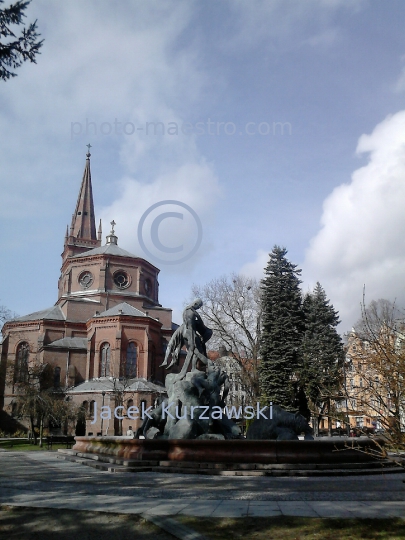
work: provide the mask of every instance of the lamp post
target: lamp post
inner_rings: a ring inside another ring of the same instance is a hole
[[[102,391],[102,410],[104,406],[104,403],[106,392],[104,391]],[[101,436],[103,436],[103,416],[101,416]]]

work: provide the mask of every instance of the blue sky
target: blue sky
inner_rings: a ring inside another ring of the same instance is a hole
[[[274,243],[288,247],[290,260],[301,266],[304,291],[319,280],[342,317],[341,331],[347,330],[358,318],[364,283],[368,300],[385,297],[404,305],[405,245],[405,102],[405,3],[401,0],[222,0],[76,1],[33,0],[27,12],[27,21],[38,19],[38,27],[45,41],[37,65],[27,64],[18,70],[18,77],[1,84],[0,103],[0,217],[1,221],[0,302],[21,315],[51,306],[56,300],[64,234],[75,205],[85,162],[86,143],[91,143],[91,163],[96,216],[103,219],[103,236],[108,233],[108,223],[114,218],[120,247],[145,257],[136,235],[140,218],[150,206],[164,200],[177,200],[191,207],[202,221],[202,242],[194,256],[179,264],[160,264],[160,303],[173,309],[177,321],[193,283],[203,284],[226,273],[241,272],[260,278]],[[198,232],[192,218],[162,220],[158,236],[165,246],[191,248]],[[161,122],[156,134],[146,131],[147,122]]]

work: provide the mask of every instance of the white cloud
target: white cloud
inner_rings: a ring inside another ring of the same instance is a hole
[[[353,172],[351,183],[339,185],[324,201],[321,229],[311,241],[303,268],[303,276],[311,284],[319,280],[324,287],[334,306],[339,309],[345,331],[355,322],[359,315],[359,306],[362,296],[363,283],[366,287],[366,302],[383,297],[403,303],[405,296],[405,214],[404,210],[405,190],[405,111],[401,111],[379,123],[370,135],[361,135],[357,148],[357,154],[369,153],[369,163]]]
[[[244,264],[240,269],[238,273],[242,275],[245,275],[249,277],[253,277],[260,280],[264,277],[264,270],[267,266],[269,259],[269,252],[261,249],[257,251],[256,258],[254,261]]]
[[[139,222],[143,214],[155,203],[167,200],[176,200],[191,207],[205,226],[209,225],[209,220],[221,192],[216,176],[208,164],[202,160],[198,162],[189,162],[177,167],[155,178],[153,182],[146,184],[129,177],[125,178],[120,184],[120,191],[122,195],[109,206],[101,211],[101,217],[105,225],[113,219],[117,222],[117,231],[120,245],[146,259],[151,257],[143,252],[138,241],[137,232]],[[164,246],[172,247],[184,245],[185,249],[194,243],[197,235],[196,225],[194,220],[187,211],[175,205],[165,205],[152,214],[150,220],[145,221],[144,230],[144,239],[148,248],[152,248],[149,231],[151,220],[162,212],[179,212],[184,215],[182,220],[171,218],[164,220],[159,228],[159,238]],[[176,272],[190,266],[185,267],[176,266]],[[156,256],[161,258],[157,251]]]
[[[190,22],[192,7],[190,2],[182,0],[162,2],[134,2],[121,6],[107,2],[88,1],[84,7],[82,2],[73,0],[55,5],[46,0],[39,0],[28,7],[27,20],[38,18],[38,27],[45,41],[36,65],[27,63],[18,71],[18,77],[7,82],[2,92],[3,105],[0,109],[0,131],[3,135],[0,155],[2,186],[8,195],[0,203],[7,213],[11,201],[14,207],[24,204],[28,194],[44,203],[41,191],[53,190],[56,178],[50,171],[60,172],[71,168],[68,148],[91,141],[95,155],[114,144],[123,149],[121,155],[124,167],[131,172],[140,165],[134,162],[133,156],[144,157],[150,147],[156,146],[156,138],[150,137],[142,140],[134,136],[107,136],[99,134],[102,122],[113,123],[115,118],[122,122],[132,122],[138,126],[140,121],[169,120],[181,121],[181,108],[172,106],[178,102],[187,110],[198,96],[204,81],[204,76],[198,67],[198,59],[192,45],[176,46],[176,41]],[[184,152],[176,140],[176,159],[187,161],[193,148],[189,143]],[[81,136],[71,136],[71,122],[81,123],[83,128]],[[97,135],[92,128],[85,133],[86,119],[97,124]],[[129,145],[131,150],[126,153],[125,148]]]

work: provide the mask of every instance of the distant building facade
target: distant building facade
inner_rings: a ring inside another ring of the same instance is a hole
[[[383,347],[379,356],[377,347],[373,346],[366,340],[362,339],[353,331],[349,334],[346,352],[345,375],[345,399],[341,401],[339,405],[340,411],[346,414],[350,422],[350,427],[362,430],[384,430],[389,429],[391,418],[395,409],[394,402],[395,396],[390,394],[390,389],[395,388],[392,382],[397,379],[399,392],[397,398],[403,404],[404,386],[402,382],[405,375],[404,360],[405,324],[403,320],[397,320],[394,328],[388,330],[388,344],[392,339],[392,347],[388,347],[388,352],[384,354]],[[402,427],[405,431],[405,412],[403,407],[399,406]],[[397,373],[391,356],[393,351],[397,351]],[[380,369],[376,369],[377,365],[376,358],[382,362]],[[387,336],[380,339],[383,344]],[[391,379],[391,384],[387,384],[387,378]],[[375,340],[379,339],[377,332]]]
[[[61,388],[69,400],[86,410],[85,433],[99,433],[117,435],[138,427],[141,421],[128,418],[127,409],[131,406],[152,405],[157,397],[164,392],[164,368],[159,367],[163,360],[165,347],[173,332],[172,311],[159,305],[158,268],[146,260],[119,247],[114,222],[103,246],[101,224],[96,232],[90,165],[90,153],[87,153],[84,173],[71,225],[66,231],[58,289],[58,298],[54,306],[7,322],[2,329],[0,397],[0,409],[11,416],[15,399],[14,384],[30,364],[47,364],[53,371],[53,383],[55,390]],[[102,405],[108,405],[113,411],[117,404],[124,407],[119,410],[124,419],[118,422],[114,417],[90,424],[95,407],[100,411]]]

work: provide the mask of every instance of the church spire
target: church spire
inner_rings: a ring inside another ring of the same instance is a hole
[[[83,177],[75,211],[72,217],[71,233],[79,243],[81,240],[88,241],[97,241],[94,211],[90,165],[90,150],[91,146],[89,143],[86,158],[86,162]]]
[[[83,177],[75,210],[73,214],[69,231],[65,238],[64,249],[62,255],[62,259],[64,262],[67,258],[101,246],[101,233],[97,235],[96,230],[90,166],[90,150],[91,146],[89,143],[86,158],[86,162]]]

